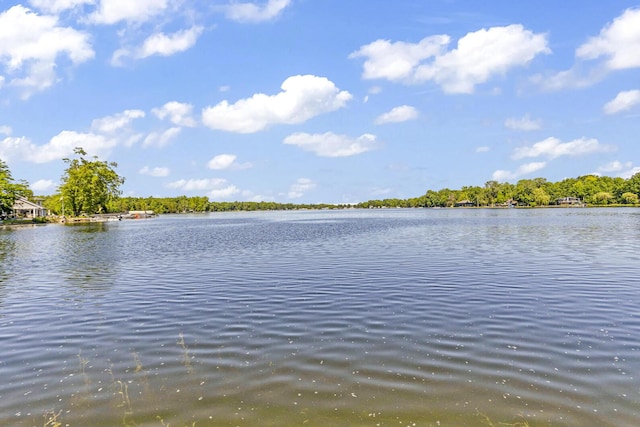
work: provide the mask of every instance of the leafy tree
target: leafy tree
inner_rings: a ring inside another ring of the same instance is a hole
[[[535,188],[533,191],[533,200],[536,205],[539,206],[549,205],[550,201],[550,197],[543,188],[539,187],[540,188]]]
[[[628,204],[638,204],[639,198],[637,194],[629,192],[624,192],[621,196],[623,203]]]
[[[6,163],[0,159],[0,214],[10,212],[12,209],[16,199],[20,197],[32,196],[32,192],[28,187],[27,183],[23,181],[15,182],[9,169]]]
[[[609,192],[601,191],[591,196],[591,199],[594,204],[599,205],[605,205],[610,203],[613,199],[613,195]]]
[[[626,193],[627,192],[633,193],[640,196],[640,172],[639,172],[630,177],[625,183],[623,187]]]
[[[63,199],[65,212],[70,211],[74,217],[83,212],[90,214],[103,212],[107,210],[107,204],[121,194],[119,187],[124,183],[125,179],[117,174],[114,169],[118,163],[101,161],[95,155],[92,160],[88,160],[84,157],[87,153],[81,148],[76,148],[74,152],[78,158],[72,159],[63,159],[68,165],[61,179],[62,183],[60,189]]]

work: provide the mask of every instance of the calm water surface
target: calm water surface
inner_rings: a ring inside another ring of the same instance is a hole
[[[455,426],[529,422],[530,426],[636,426],[640,424],[640,209],[448,210],[406,210],[230,213],[195,216],[164,216],[156,219],[76,226],[47,226],[0,229],[0,426],[44,426],[55,421],[70,426]]]

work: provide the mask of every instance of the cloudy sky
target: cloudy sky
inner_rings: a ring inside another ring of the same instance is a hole
[[[212,201],[235,200],[304,203],[351,203],[373,199],[414,197],[437,189],[541,177],[554,181],[591,173],[627,178],[640,170],[640,2],[615,0],[540,0],[533,2],[505,0],[255,0],[0,0],[0,158],[8,164],[15,179],[26,179],[37,194],[54,194],[73,147],[83,147],[89,154],[118,163],[117,171],[126,178],[123,194],[134,196],[209,196]]]

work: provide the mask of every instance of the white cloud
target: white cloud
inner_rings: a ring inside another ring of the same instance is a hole
[[[240,22],[260,22],[270,20],[278,16],[291,2],[291,0],[269,0],[262,6],[260,6],[255,3],[232,3],[225,7],[225,12],[228,19]]]
[[[143,42],[141,46],[135,48],[131,47],[125,47],[115,50],[111,58],[111,65],[116,66],[124,66],[126,58],[141,59],[156,55],[163,56],[170,56],[187,50],[194,46],[203,31],[203,27],[196,26],[189,29],[182,30],[168,35],[162,32],[156,33],[150,36]]]
[[[26,137],[6,137],[0,141],[0,159],[6,160],[13,159],[24,159],[27,155],[29,153],[36,150],[36,146]]]
[[[36,145],[27,138],[23,137],[16,138],[8,137],[0,141],[0,158],[16,158],[24,161],[36,163],[46,163],[72,156],[76,147],[82,147],[89,156],[107,157],[113,148],[119,145],[132,145],[142,137],[138,134],[132,134],[129,126],[134,119],[144,117],[144,112],[140,110],[125,110],[124,112],[93,120],[90,132],[80,132],[65,130],[54,136],[45,145]],[[157,135],[153,141],[157,143],[162,142],[163,138],[168,139],[172,135]]]
[[[143,142],[143,147],[155,146],[158,147],[164,147],[181,132],[181,128],[177,127],[173,127],[161,132],[152,132],[147,135]]]
[[[604,105],[603,109],[606,114],[613,114],[624,111],[628,110],[639,104],[640,104],[640,90],[631,90],[619,92],[615,98]]]
[[[599,68],[595,68],[584,74],[582,73],[580,69],[574,66],[574,67],[568,70],[562,71],[549,76],[543,76],[539,74],[532,77],[531,80],[534,84],[540,85],[543,89],[552,91],[567,88],[577,89],[590,86],[602,80],[606,74],[606,70]]]
[[[490,151],[490,147],[486,146],[479,146],[481,147],[477,147],[475,151],[478,153],[486,152]]]
[[[534,162],[522,165],[514,172],[503,170],[497,170],[493,173],[492,178],[494,180],[503,182],[517,178],[521,176],[530,174],[546,167],[546,162]]]
[[[531,157],[533,158],[543,156],[553,159],[562,156],[576,156],[600,152],[612,151],[613,147],[606,145],[600,144],[597,139],[580,138],[569,142],[564,142],[554,137],[550,137],[534,144],[530,147],[522,147],[515,150],[512,158],[519,159]]]
[[[181,189],[185,191],[198,191],[215,189],[227,184],[227,180],[220,178],[213,178],[209,179],[192,179],[188,180],[182,179],[168,184],[167,187],[172,188]]]
[[[632,162],[627,162],[613,161],[601,166],[598,168],[598,172],[602,173],[613,172],[617,172],[626,169],[630,169],[632,166]]]
[[[242,164],[236,163],[237,156],[232,154],[220,154],[212,158],[208,163],[208,168],[213,170],[217,170],[234,169],[232,170],[246,169],[252,167],[252,163],[244,163]]]
[[[158,167],[150,168],[147,166],[145,166],[139,170],[139,174],[144,175],[146,175],[154,177],[165,177],[169,175],[170,173],[170,169],[166,167]]]
[[[619,174],[618,176],[624,178],[624,179],[628,179],[632,177],[634,175],[640,173],[640,167],[635,167],[633,168],[632,168]]]
[[[95,0],[29,0],[29,4],[43,12],[48,13],[57,14],[65,10],[72,9],[78,6],[86,4],[94,4]]]
[[[235,194],[239,193],[241,191],[234,185],[229,185],[223,188],[215,189],[208,192],[209,197],[216,199],[225,199],[230,197]]]
[[[141,23],[147,21],[151,18],[165,11],[168,6],[168,0],[101,0],[98,10],[91,14],[88,18],[89,22],[109,25],[124,21],[134,23]]]
[[[602,29],[599,36],[590,38],[587,42],[577,48],[576,53],[577,62],[571,68],[546,77],[538,75],[531,80],[548,90],[555,90],[567,88],[580,88],[590,86],[602,80],[610,71],[640,67],[640,22],[640,9],[627,9],[624,13]],[[605,58],[601,61],[596,62],[595,66],[589,67],[584,71],[584,61],[601,59]]]
[[[120,113],[93,120],[91,125],[91,129],[96,132],[111,134],[122,130],[126,128],[136,119],[145,117],[144,111],[140,110],[126,110]]]
[[[177,102],[177,101],[166,102],[162,107],[152,109],[152,113],[162,120],[168,117],[172,123],[178,126],[193,127],[197,124],[192,115],[193,106],[190,104]]]
[[[90,44],[89,35],[69,27],[59,26],[57,16],[41,16],[22,6],[18,5],[0,13],[0,65],[4,65],[7,73],[9,85],[21,88],[23,98],[27,98],[37,91],[41,91],[53,85],[58,79],[56,74],[57,60],[60,56],[66,56],[74,66],[94,57],[94,52]]]
[[[0,126],[0,135],[4,135],[7,136],[11,135],[12,131],[12,128],[8,126],[4,125]]]
[[[396,107],[389,111],[377,117],[375,121],[376,124],[395,123],[407,121],[416,119],[418,116],[418,111],[414,107],[406,105],[401,105],[403,106]]]
[[[215,170],[221,170],[229,168],[235,161],[237,156],[232,154],[221,154],[212,158],[208,163],[208,168]]]
[[[640,9],[627,9],[624,13],[601,30],[599,36],[590,38],[587,42],[579,47],[576,51],[576,56],[581,59],[590,60],[602,57],[606,58],[605,64],[608,69],[616,70],[640,67],[640,27]]]
[[[295,183],[291,185],[288,193],[288,197],[292,199],[301,197],[305,195],[305,193],[315,188],[316,184],[312,180],[305,178],[299,178]]]
[[[415,83],[415,71],[422,61],[442,54],[450,41],[450,37],[445,35],[438,35],[424,38],[418,44],[403,42],[391,42],[387,40],[377,40],[367,45],[362,46],[359,50],[350,54],[348,58],[366,57],[363,67],[363,79],[386,79],[397,82]]]
[[[541,124],[540,120],[532,120],[529,114],[526,114],[525,116],[519,119],[514,118],[510,118],[506,120],[504,124],[506,128],[517,130],[528,131],[532,131],[541,129]]]
[[[92,133],[81,133],[73,131],[62,131],[51,139],[47,144],[39,146],[33,144],[26,140],[20,150],[24,160],[36,163],[45,163],[61,159],[73,155],[75,147],[81,147],[86,151],[88,156],[97,156],[102,157],[107,156],[110,152],[118,143],[117,139],[109,138],[105,136]]]
[[[137,53],[136,58],[144,58],[155,55],[166,56],[170,56],[176,53],[182,52],[187,50],[194,46],[203,29],[202,27],[195,26],[191,28],[183,30],[167,35],[163,33],[157,33],[152,35],[145,40],[142,46]]]
[[[360,154],[377,148],[379,144],[375,135],[369,134],[364,134],[357,138],[351,138],[345,135],[340,135],[329,132],[322,134],[294,133],[285,138],[283,142],[285,144],[294,145],[306,151],[310,151],[321,157],[345,157]]]
[[[320,114],[330,112],[343,107],[353,97],[348,92],[339,90],[334,83],[326,78],[310,75],[298,75],[287,78],[281,85],[282,92],[275,95],[256,94],[249,98],[240,100],[233,104],[229,104],[226,100],[214,106],[203,109],[202,116],[203,123],[210,128],[241,133],[253,133],[264,129],[273,124],[294,124],[301,123]]]
[[[188,180],[182,179],[168,184],[167,187],[181,190],[186,192],[193,191],[206,191],[209,197],[218,199],[222,198],[226,198],[238,193],[240,190],[234,185],[229,184],[227,180],[220,178],[213,178],[209,179],[192,179]]]
[[[40,179],[31,184],[30,187],[33,191],[42,192],[46,192],[55,188],[57,184],[54,181],[50,180]]]
[[[458,41],[457,48],[447,51],[446,49],[450,42],[450,37],[445,35],[428,36],[416,44],[401,42],[392,43],[385,40],[378,40],[361,48],[349,56],[350,58],[365,57],[363,79],[377,79],[381,78],[408,84],[415,84],[432,81],[440,85],[446,93],[472,93],[476,85],[487,81],[497,75],[503,75],[511,68],[527,65],[536,55],[550,53],[546,35],[533,33],[520,25],[512,25],[504,27],[492,27],[467,34]]]

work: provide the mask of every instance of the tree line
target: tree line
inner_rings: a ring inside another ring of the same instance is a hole
[[[444,207],[467,206],[487,207],[502,206],[539,207],[558,205],[560,200],[570,197],[588,205],[598,206],[615,205],[638,205],[640,196],[640,172],[627,179],[616,177],[589,175],[582,176],[575,178],[568,178],[558,182],[549,182],[545,178],[525,179],[520,180],[515,184],[506,182],[488,181],[482,186],[465,186],[460,189],[454,190],[446,188],[438,190],[429,190],[422,196],[406,199],[395,199],[371,200],[357,205],[362,208],[391,207]]]
[[[571,198],[587,205],[598,206],[617,205],[638,206],[640,197],[640,172],[628,178],[588,175],[551,182],[543,178],[523,179],[514,184],[506,182],[488,181],[482,186],[464,186],[459,189],[429,190],[422,196],[406,199],[395,199],[371,200],[355,204],[303,204],[268,202],[249,202],[245,201],[223,202],[210,201],[206,196],[186,197],[121,197],[120,187],[126,180],[115,172],[116,163],[102,161],[95,157],[87,160],[85,151],[81,148],[75,148],[75,158],[63,159],[67,166],[61,178],[61,183],[56,194],[38,198],[43,200],[43,206],[53,214],[73,216],[134,211],[153,211],[158,214],[208,212],[272,210],[367,208],[410,208],[467,206],[484,207],[510,206],[529,207],[539,207],[557,205],[562,198]],[[18,197],[33,199],[34,195],[26,182],[14,180],[7,165],[0,158],[0,216],[9,212]]]

